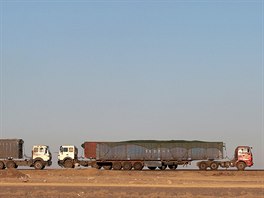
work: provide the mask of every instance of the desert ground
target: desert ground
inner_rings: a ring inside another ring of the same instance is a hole
[[[11,197],[40,198],[47,198],[56,197],[60,198],[73,197],[133,197],[137,198],[146,197],[158,197],[162,198],[167,197],[240,197],[264,197],[264,171],[258,170],[239,171],[233,170],[204,171],[190,170],[167,170],[163,171],[157,170],[127,171],[99,170],[91,168],[79,168],[75,169],[47,169],[43,170],[25,169],[8,169],[0,171],[0,197],[13,198]]]

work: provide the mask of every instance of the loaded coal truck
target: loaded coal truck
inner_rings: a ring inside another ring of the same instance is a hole
[[[0,139],[0,169],[9,168],[16,168],[20,166],[24,166],[33,167],[38,170],[44,169],[46,166],[50,166],[52,163],[52,156],[48,146],[44,145],[37,145],[33,146],[32,151],[32,156],[30,157],[24,157],[23,152],[23,144],[25,142],[21,139]]]
[[[253,164],[253,159],[251,149],[249,146],[238,146],[235,150],[234,158],[228,161],[224,156],[224,150],[225,146],[223,142],[188,141],[182,140],[159,141],[155,140],[136,140],[134,141],[110,142],[84,142],[82,146],[84,150],[84,158],[80,160],[77,156],[79,152],[75,146],[61,146],[58,158],[58,164],[63,167],[69,168],[73,168],[75,163],[85,166],[91,166],[99,169],[102,167],[107,170],[113,169],[116,170],[129,170],[133,169],[136,170],[142,170],[145,166],[154,171],[157,168],[164,170],[167,168],[174,170],[180,165],[184,166],[190,164],[192,161],[196,161],[200,170],[208,170],[206,169],[217,170],[219,167],[224,168],[235,167],[239,170],[243,170],[247,167],[251,167]]]

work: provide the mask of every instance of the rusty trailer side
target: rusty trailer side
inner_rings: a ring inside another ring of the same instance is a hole
[[[16,159],[22,159],[23,157],[23,145],[24,141],[21,139],[0,139],[0,158],[3,159],[13,158]]]

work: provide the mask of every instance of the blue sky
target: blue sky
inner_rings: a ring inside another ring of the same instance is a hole
[[[236,145],[251,145],[254,149],[256,168],[264,168],[263,149],[262,94],[263,68],[262,24],[263,20],[262,1],[165,1],[98,1],[1,1],[1,47],[2,117],[1,136],[8,138],[24,138],[28,151],[33,144],[44,143],[50,145],[54,153],[61,144],[73,144],[80,146],[85,141],[115,141],[135,139],[182,139],[191,140],[222,141],[227,144],[227,153],[231,158]]]

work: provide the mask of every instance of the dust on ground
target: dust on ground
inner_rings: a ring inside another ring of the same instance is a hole
[[[9,169],[0,171],[0,197],[78,197],[264,197],[264,171],[229,171],[225,170],[215,171],[191,171],[178,170],[174,171],[168,170],[162,171],[158,170],[152,171],[148,170],[138,171],[128,171],[100,170],[89,168],[67,169],[23,170]]]

